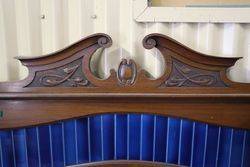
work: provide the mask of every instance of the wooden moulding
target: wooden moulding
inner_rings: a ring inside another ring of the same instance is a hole
[[[27,78],[21,81],[0,83],[0,108],[2,117],[0,119],[0,129],[17,128],[50,123],[52,122],[91,115],[106,113],[149,113],[188,119],[224,126],[239,128],[250,129],[250,84],[233,82],[228,79],[226,75],[227,69],[235,64],[239,58],[220,58],[202,54],[191,49],[166,36],[159,34],[150,34],[143,39],[143,46],[147,49],[151,49],[155,47],[162,53],[166,66],[164,74],[159,79],[152,79],[147,77],[147,72],[139,68],[133,60],[122,60],[117,70],[111,70],[111,75],[105,80],[97,78],[91,71],[90,66],[90,61],[92,56],[98,49],[110,47],[112,43],[111,38],[105,34],[96,34],[83,39],[72,45],[64,49],[49,55],[33,58],[18,58],[24,66],[28,67],[29,73]]]
[[[150,167],[181,167],[181,166],[177,165],[169,164],[158,162],[145,161],[127,160],[111,160],[109,161],[105,161],[89,163],[78,165],[70,166],[73,167],[97,167],[95,166],[102,167],[108,167],[112,166],[117,167]],[[185,167],[183,165],[182,167]]]

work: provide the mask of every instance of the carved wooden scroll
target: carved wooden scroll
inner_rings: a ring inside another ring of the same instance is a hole
[[[0,128],[13,128],[41,124],[93,114],[104,113],[150,113],[178,117],[227,126],[250,129],[250,84],[237,83],[229,80],[226,75],[228,68],[234,65],[239,58],[222,58],[205,55],[197,52],[189,48],[166,36],[159,34],[150,34],[143,39],[143,46],[147,49],[151,49],[155,47],[162,53],[166,66],[164,74],[159,79],[154,79],[148,78],[145,70],[139,68],[133,60],[122,59],[118,69],[111,70],[111,75],[105,80],[97,78],[91,71],[90,66],[90,61],[94,53],[101,48],[107,48],[112,45],[112,40],[108,35],[102,34],[95,34],[84,39],[60,51],[48,55],[35,58],[18,58],[29,70],[29,75],[25,80],[9,83],[0,83],[0,108],[3,114],[0,123]]]

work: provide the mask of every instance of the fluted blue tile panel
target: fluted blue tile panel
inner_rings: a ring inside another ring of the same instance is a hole
[[[143,114],[104,114],[83,118],[54,123],[53,124],[34,127],[11,130],[0,131],[0,167],[51,167],[49,166],[57,167],[107,160],[116,160],[121,159],[126,160],[141,160],[163,162],[195,167],[250,167],[250,131],[217,126],[181,119]]]
[[[122,115],[118,114],[113,118],[115,118],[114,135],[114,140],[115,144],[114,155],[115,153],[114,159],[127,159],[128,155],[128,126],[128,115]]]

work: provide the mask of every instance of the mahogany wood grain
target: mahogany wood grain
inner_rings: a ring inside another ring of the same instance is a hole
[[[150,49],[154,47],[160,50],[164,59],[166,66],[164,74],[159,79],[152,79],[147,77],[147,72],[142,69],[138,69],[136,63],[132,60],[122,60],[120,66],[115,70],[111,70],[111,74],[109,78],[105,80],[97,78],[90,70],[90,62],[93,55],[98,49],[110,47],[112,43],[111,39],[108,35],[102,34],[95,34],[84,39],[60,51],[48,55],[35,58],[19,58],[23,65],[27,66],[29,70],[29,76],[25,79],[20,81],[0,83],[0,110],[2,113],[2,118],[0,118],[0,129],[17,128],[45,124],[57,121],[105,113],[147,113],[189,119],[224,126],[239,128],[250,129],[250,84],[233,82],[227,78],[227,70],[240,58],[220,58],[202,54],[195,51],[166,36],[159,34],[150,34],[144,38],[143,44],[146,49]]]

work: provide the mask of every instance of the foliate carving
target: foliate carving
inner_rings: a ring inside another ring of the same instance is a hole
[[[61,75],[57,74],[45,74],[41,76],[39,80],[42,85],[47,86],[55,86],[59,85],[64,82],[69,82],[72,87],[82,86],[86,86],[88,84],[88,80],[86,80],[82,77],[78,76],[76,77],[72,77],[79,67],[81,65],[75,65],[77,66],[69,67],[65,68],[62,70],[64,74]]]
[[[35,78],[31,84],[30,83],[29,87],[53,87],[57,86],[70,87],[78,87],[87,86],[90,84],[88,80],[85,77],[82,71],[81,66],[81,59],[77,60],[64,66],[49,70],[44,71],[40,71],[36,72]]]
[[[119,82],[123,85],[131,85],[135,82],[137,71],[135,62],[133,60],[129,60],[129,62],[125,59],[123,59],[119,66],[118,71],[118,76]]]
[[[199,86],[210,87],[208,86],[222,87],[227,86],[222,82],[224,81],[221,81],[219,72],[213,71],[207,71],[195,68],[182,63],[176,60],[173,60],[172,71],[170,76],[166,82],[165,80],[165,86],[170,87],[192,87]]]

